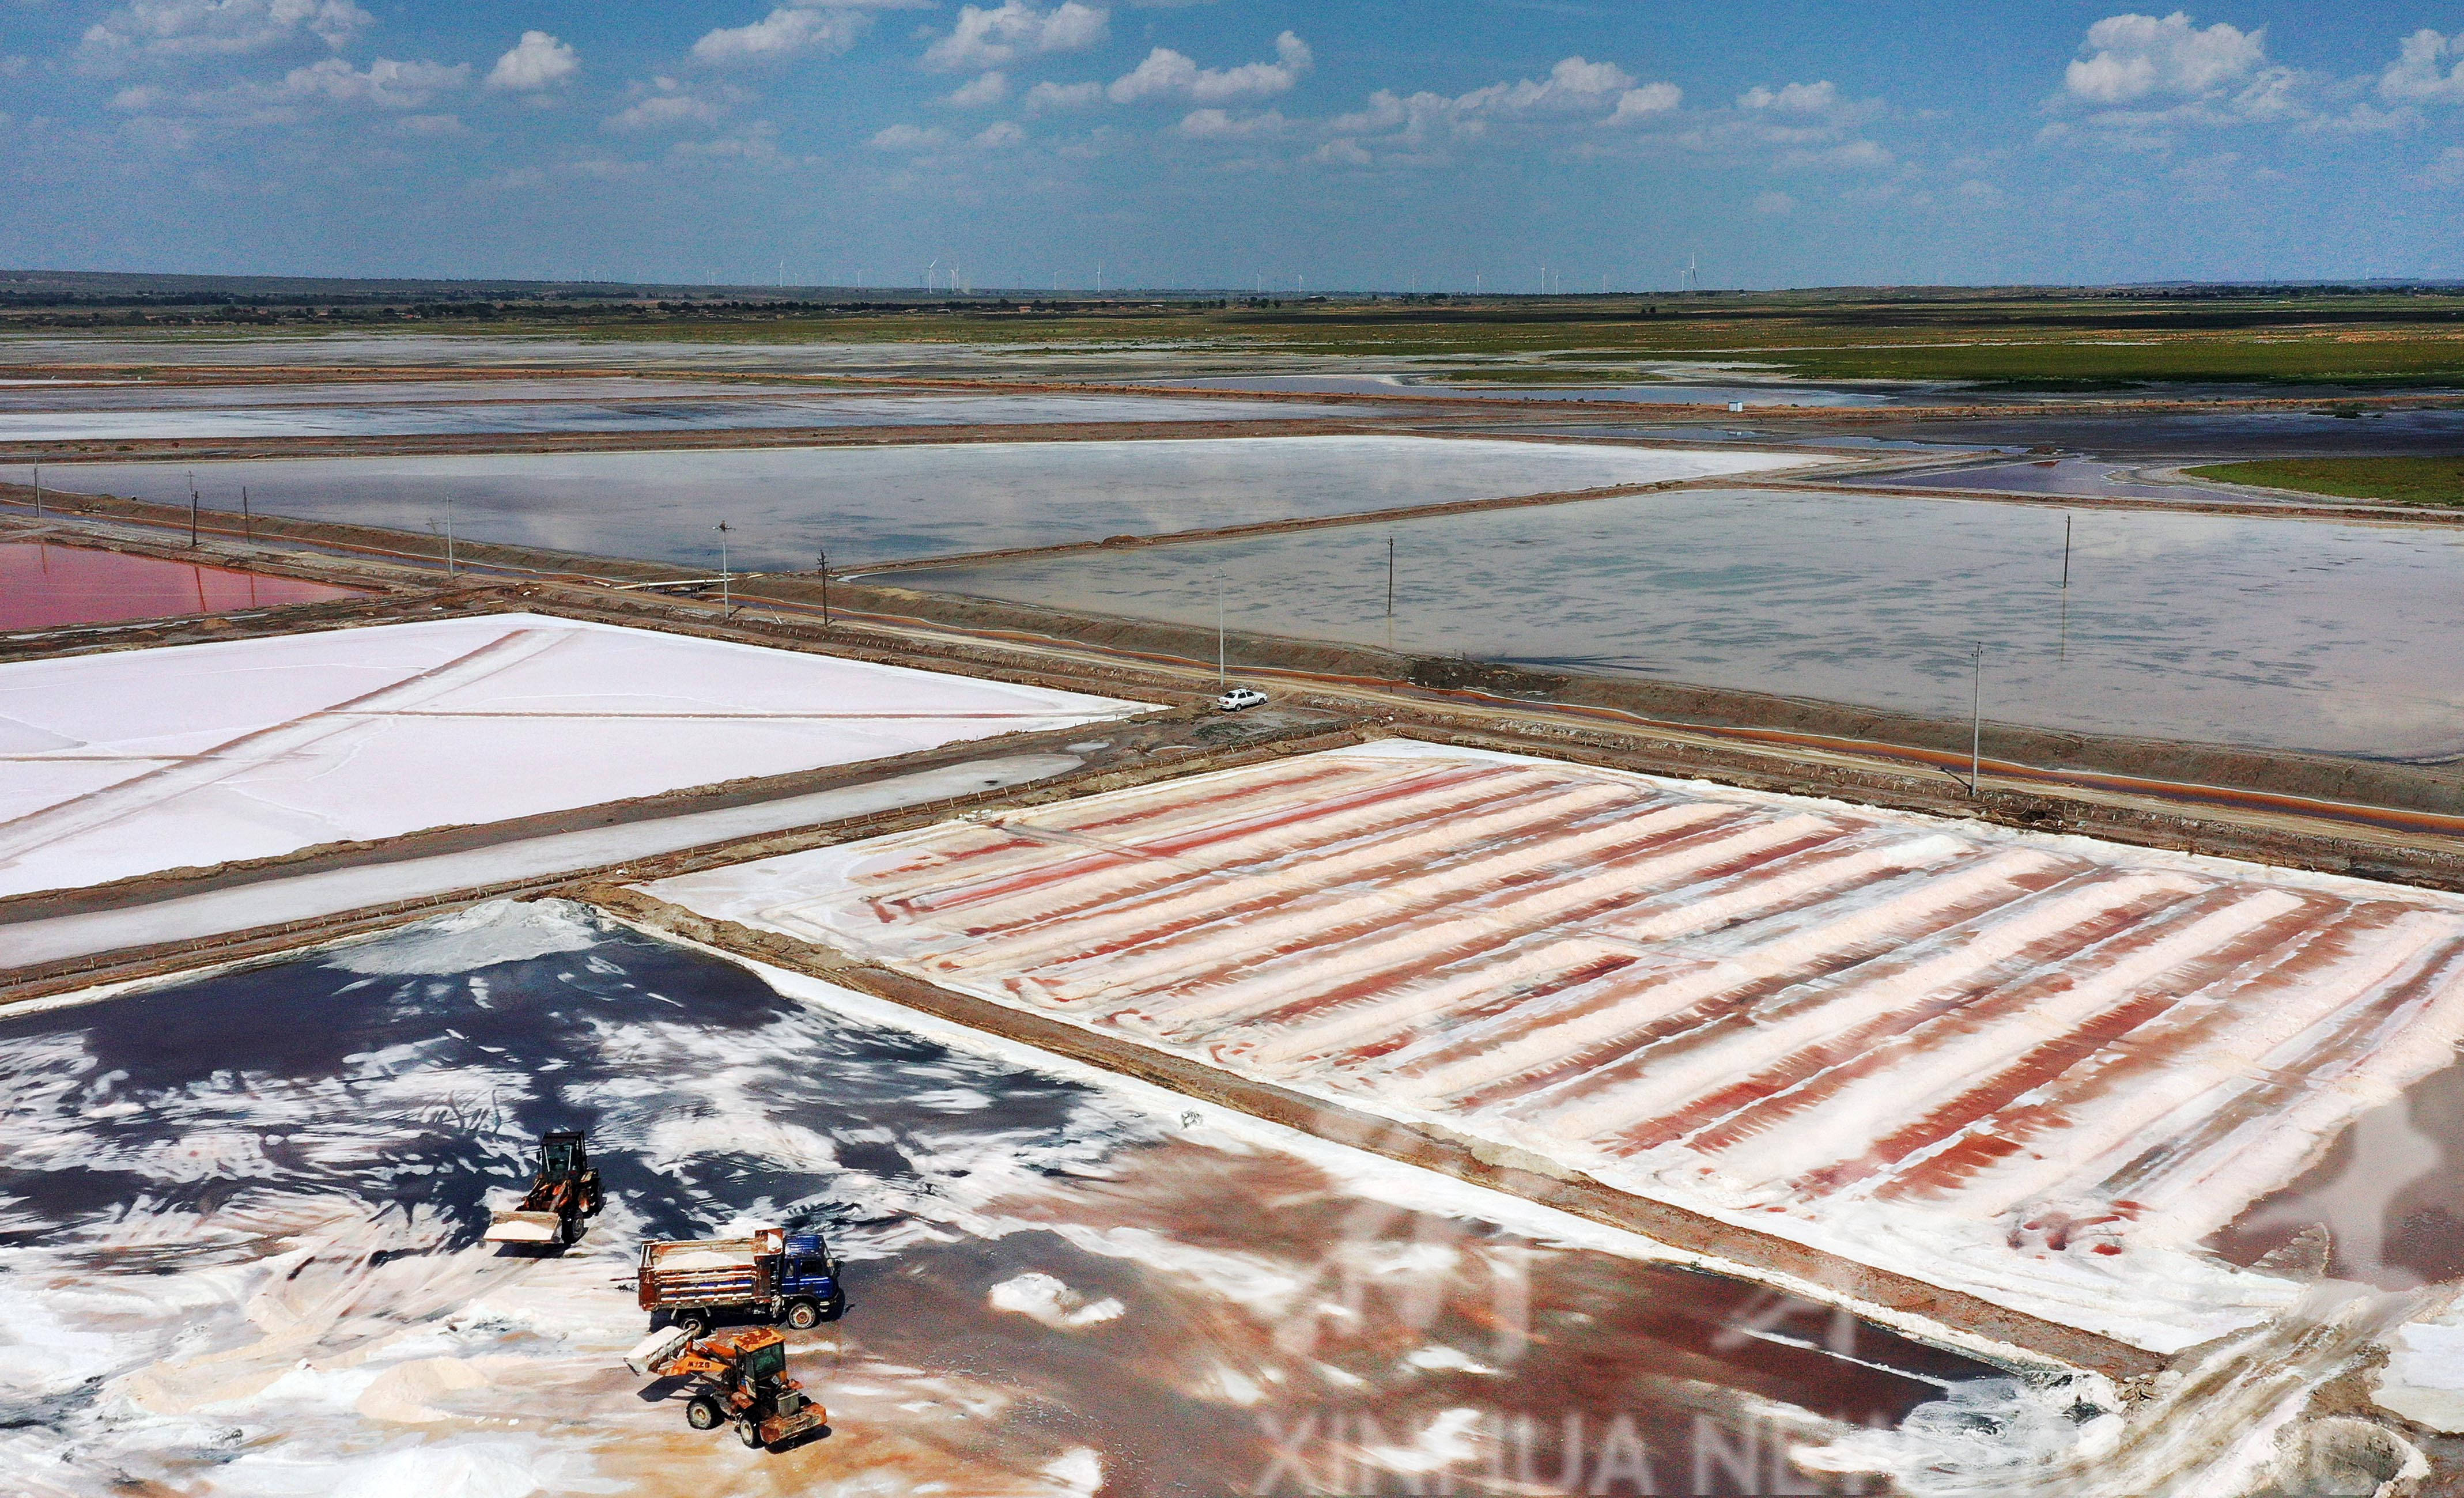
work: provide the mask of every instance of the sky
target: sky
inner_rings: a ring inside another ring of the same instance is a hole
[[[1205,287],[1281,292],[1674,290],[1690,261],[1703,287],[2464,276],[2464,9],[2414,0],[2262,4],[2145,13],[2067,3],[1617,3],[1613,0],[891,0],[429,6],[349,0],[0,0],[0,267],[200,273],[586,279],[1050,289]]]

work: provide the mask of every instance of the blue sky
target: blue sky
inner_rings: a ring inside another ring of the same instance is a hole
[[[1112,286],[1538,290],[1663,290],[1691,254],[1706,286],[2464,275],[2464,10],[2432,4],[2255,5],[2140,14],[2104,4],[1623,4],[1576,0],[1321,4],[1008,0],[1002,3],[388,5],[382,0],[0,0],[0,263],[22,268],[759,281],[919,285],[934,260],[979,287]]]

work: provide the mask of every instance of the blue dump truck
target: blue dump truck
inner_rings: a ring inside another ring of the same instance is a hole
[[[847,1303],[835,1261],[819,1233],[788,1233],[777,1228],[756,1228],[748,1238],[649,1243],[642,1245],[635,1288],[640,1308],[697,1336],[721,1316],[745,1315],[803,1331],[843,1314]]]

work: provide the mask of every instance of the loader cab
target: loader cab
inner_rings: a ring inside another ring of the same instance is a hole
[[[582,1131],[553,1131],[543,1136],[540,1149],[540,1177],[547,1179],[567,1179],[580,1176],[588,1168]]]
[[[755,1391],[767,1381],[784,1377],[786,1366],[786,1348],[783,1341],[772,1340],[746,1353],[738,1365],[737,1371],[747,1392]]]

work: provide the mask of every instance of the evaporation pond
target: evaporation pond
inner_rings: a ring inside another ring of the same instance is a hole
[[[300,580],[138,555],[33,541],[0,542],[0,629],[44,629],[75,625],[206,614],[359,596],[358,591]]]
[[[1864,1491],[1873,1485],[1793,1471],[1786,1449],[1903,1421],[1952,1391],[2006,1392],[1990,1368],[1771,1290],[1638,1257],[1641,1242],[1251,1122],[1215,1107],[1054,1064],[814,980],[764,974],[640,936],[562,901],[483,905],[368,942],[0,1022],[0,1187],[11,1213],[0,1253],[11,1312],[0,1320],[0,1490],[102,1496],[130,1490],[276,1494],[619,1491],[661,1497],[759,1491],[1001,1494],[1376,1491],[1474,1484],[1500,1464],[1590,1486],[1645,1445],[1656,1471],[1688,1473],[1693,1444],[1718,1439],[1708,1491]],[[828,1410],[832,1434],[764,1457],[685,1422],[688,1383],[631,1376],[622,1360],[649,1326],[627,1283],[644,1240],[716,1238],[759,1221],[825,1234],[849,1302],[845,1319],[788,1333],[790,1370]],[[583,1129],[606,1205],[570,1250],[546,1256],[481,1242],[491,1210],[517,1198],[544,1130]],[[1962,1437],[1976,1457],[2016,1459],[2020,1451]]]
[[[469,539],[684,562],[718,562],[716,522],[729,522],[733,565],[769,570],[810,569],[823,549],[839,565],[1364,512],[1432,503],[1581,490],[1773,470],[1817,461],[1806,455],[1401,436],[1315,436],[1115,442],[1003,443],[652,452],[387,457],[76,466],[46,481],[61,488],[186,505],[191,471],[209,507],[237,510],[243,486],[257,513],[423,530],[451,508],[458,534]]]
[[[2452,643],[2464,624],[2464,537],[2429,527],[2101,510],[2074,514],[2068,585],[2062,586],[2065,513],[2050,507],[1952,499],[1697,490],[1273,536],[922,571],[887,578],[906,585],[1211,628],[1220,585],[1233,628],[1384,646],[1388,539],[1397,541],[1394,643],[1399,650],[1748,690],[1961,718],[1970,710],[1972,641],[1984,641],[1983,711],[1988,718],[2056,728],[2375,756],[2437,759],[2464,752],[2464,679]]]
[[[668,394],[651,385],[648,391],[609,392],[600,398],[508,399],[466,386],[459,401],[387,399],[322,404],[294,398],[261,404],[249,392],[220,403],[184,399],[162,409],[145,409],[126,392],[94,392],[114,397],[99,408],[13,410],[0,398],[0,441],[94,442],[205,438],[366,437],[470,434],[1133,423],[1181,423],[1358,418],[1357,409],[1254,401],[1089,394]]]

